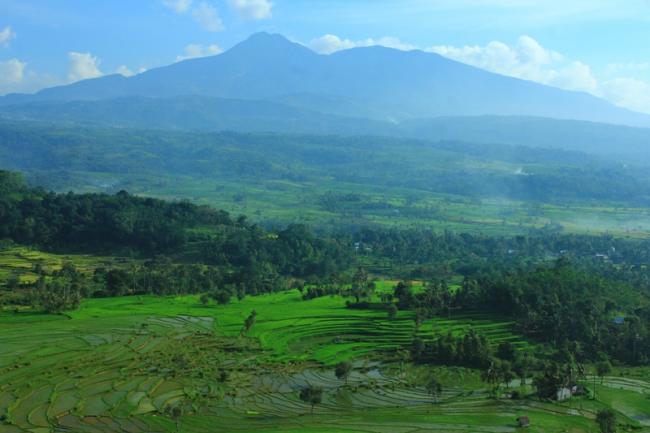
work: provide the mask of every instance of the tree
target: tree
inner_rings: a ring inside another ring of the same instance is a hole
[[[616,429],[616,414],[612,410],[608,409],[603,409],[597,412],[596,422],[598,423],[601,433],[615,433]]]
[[[522,356],[517,356],[517,357],[513,365],[513,370],[514,372],[520,380],[522,386],[526,386],[526,379],[532,363],[531,357],[527,354]]]
[[[434,400],[434,404],[438,402],[438,399],[442,392],[442,385],[436,378],[432,376],[428,380],[425,387],[429,395],[431,395]]]
[[[481,373],[481,377],[483,381],[491,385],[495,386],[497,390],[500,379],[499,371],[500,365],[500,361],[493,359],[488,367]]]
[[[210,301],[210,296],[207,294],[205,293],[200,296],[199,300],[201,304],[201,305],[206,306],[208,305]]]
[[[129,289],[130,285],[130,277],[127,272],[121,269],[113,269],[105,274],[105,282],[106,290],[109,296],[121,296],[127,293]]]
[[[562,372],[561,374],[560,367],[555,363],[550,363],[546,365],[542,374],[534,378],[533,383],[537,390],[537,394],[540,398],[547,399],[555,399],[557,395],[557,391],[562,387],[563,383]]]
[[[315,405],[320,404],[322,401],[323,389],[319,387],[309,385],[300,391],[299,398],[304,402],[311,405],[311,412],[313,413]]]
[[[348,362],[342,362],[338,364],[337,365],[335,369],[335,374],[338,379],[344,379],[347,385],[347,382],[352,370],[352,364]]]
[[[220,290],[215,290],[215,291],[211,293],[211,297],[220,305],[225,305],[229,303],[231,298],[231,294],[228,290],[222,289]]]
[[[511,362],[503,360],[498,365],[498,373],[501,380],[505,383],[507,388],[509,387],[509,383],[513,380],[515,376],[512,370]]]
[[[380,298],[382,303],[389,304],[391,303],[393,299],[393,295],[391,293],[385,292],[380,294]]]
[[[596,366],[596,368],[597,376],[600,377],[601,383],[602,384],[604,380],[604,376],[612,372],[612,367],[611,363],[607,360],[606,360],[599,362]]]
[[[516,351],[514,346],[508,341],[502,341],[498,346],[496,356],[503,360],[510,361],[514,361],[516,356]]]
[[[176,432],[179,433],[180,431],[180,420],[182,416],[183,412],[182,407],[179,405],[169,405],[171,406],[167,406],[166,411],[165,411],[170,418],[174,421],[176,429]]]
[[[19,275],[14,273],[14,274],[10,275],[6,282],[6,286],[9,291],[13,291],[17,289],[19,287],[20,283],[20,279]]]
[[[424,309],[420,308],[415,309],[414,322],[415,331],[417,332],[420,328],[426,317],[426,313]]]
[[[254,324],[256,320],[257,313],[254,309],[245,320],[243,329],[242,333],[247,332],[251,329]]]
[[[388,313],[388,317],[390,320],[394,320],[397,316],[398,310],[397,306],[395,304],[391,304],[388,308],[387,313]]]
[[[36,295],[38,303],[42,306],[44,311],[48,313],[57,314],[65,310],[73,310],[79,307],[81,300],[81,289],[83,281],[82,276],[76,273],[63,272],[63,270],[55,275],[51,281],[46,281],[44,277],[39,278],[38,291]]]
[[[421,356],[424,351],[426,347],[424,340],[418,337],[415,337],[412,342],[411,352],[411,356],[413,359],[417,359]]]
[[[352,297],[353,295],[357,304],[358,304],[362,298],[369,296],[370,292],[367,272],[360,266],[353,277],[351,289]]]
[[[411,308],[414,304],[415,298],[412,289],[411,284],[407,282],[400,281],[395,287],[393,297],[398,300],[398,304],[402,309]]]

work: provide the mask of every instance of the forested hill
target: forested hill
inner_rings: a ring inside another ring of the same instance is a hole
[[[247,222],[245,217],[233,218],[226,212],[184,202],[168,202],[161,200],[137,197],[122,191],[115,195],[97,194],[58,194],[25,186],[19,174],[0,171],[0,239],[57,251],[82,251],[94,253],[125,254],[140,257],[153,257],[163,254],[185,261],[195,261],[222,266],[231,271],[237,269],[248,270],[248,279],[265,274],[270,276],[280,274],[301,277],[329,275],[349,266],[349,248],[344,248],[335,241],[317,238],[305,227],[295,225],[271,233]]]
[[[0,157],[5,168],[22,171],[53,188],[73,188],[80,190],[103,184],[107,175],[114,180],[112,188],[121,188],[120,182],[137,175],[140,180],[132,182],[129,189],[141,187],[145,176],[201,179],[206,182],[228,182],[236,178],[239,186],[273,182],[282,182],[307,188],[328,183],[333,190],[345,185],[357,185],[361,188],[398,188],[478,198],[497,197],[539,202],[568,202],[610,201],[620,203],[646,204],[650,195],[650,183],[646,170],[604,160],[577,152],[503,145],[477,144],[454,141],[429,141],[368,136],[356,137],[268,134],[173,132],[86,127],[78,128],[29,123],[6,123],[0,123]]]
[[[0,213],[0,238],[12,240],[19,243],[54,249],[79,249],[93,251],[109,251],[125,247],[144,252],[169,252],[182,247],[186,243],[189,229],[201,227],[234,227],[238,224],[225,212],[212,209],[206,206],[197,206],[187,202],[167,202],[156,199],[135,197],[122,190],[115,195],[95,194],[57,194],[38,188],[28,188],[19,174],[0,170],[0,197],[2,209]]]

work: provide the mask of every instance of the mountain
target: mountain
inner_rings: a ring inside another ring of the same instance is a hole
[[[192,96],[156,98],[134,96],[94,101],[34,102],[0,107],[0,117],[16,121],[43,121],[66,125],[165,130],[170,131],[224,131],[316,134],[346,136],[385,136],[500,144],[577,151],[619,159],[625,162],[650,163],[650,129],[581,121],[519,116],[487,116],[441,117],[425,119],[408,119],[398,123],[325,113],[293,106],[289,100],[283,103],[264,100],[260,101]]]
[[[80,100],[63,102],[43,101],[4,106],[0,106],[0,116],[12,120],[38,120],[73,125],[93,125],[125,128],[202,131],[279,132],[288,133],[334,134],[357,135],[361,134],[396,135],[396,125],[381,121],[329,114],[264,100],[260,101],[194,96],[181,96],[169,98],[156,98],[135,96],[94,101]]]
[[[296,108],[331,114],[394,122],[408,119],[444,116],[520,115],[582,120],[638,126],[650,126],[650,116],[625,110],[586,93],[572,92],[492,73],[433,54],[416,50],[407,52],[383,47],[352,48],[329,55],[320,55],[279,35],[259,33],[220,55],[188,60],[148,71],[129,78],[113,75],[43,90],[33,95],[9,95],[0,99],[1,106],[38,102],[94,101],[130,97],[167,98],[192,95],[206,97],[276,102]]]

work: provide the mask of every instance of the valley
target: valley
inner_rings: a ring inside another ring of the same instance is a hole
[[[0,0],[0,433],[650,433],[650,75],[646,2],[489,2],[218,0],[81,1]]]

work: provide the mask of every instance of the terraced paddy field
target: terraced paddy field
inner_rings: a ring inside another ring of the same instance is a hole
[[[459,368],[435,368],[433,372],[443,384],[442,396],[434,400],[420,384],[431,369],[408,365],[402,369],[394,359],[395,350],[407,347],[415,333],[413,317],[401,311],[396,320],[388,320],[384,311],[347,309],[342,297],[325,297],[304,302],[296,291],[248,298],[225,306],[202,306],[194,296],[171,298],[137,297],[87,300],[80,309],[66,316],[8,312],[0,313],[0,433],[93,432],[344,432],[517,432],[516,417],[524,414],[531,418],[530,432],[596,432],[595,412],[606,405],[615,408],[624,424],[620,428],[643,432],[650,431],[647,421],[650,383],[640,377],[610,377],[598,389],[599,401],[578,400],[558,405],[532,399],[493,399],[475,371]],[[469,315],[427,321],[418,332],[431,335],[450,331],[460,333],[472,327],[495,343],[506,339],[523,348],[528,344],[510,330],[511,323],[491,317]],[[323,388],[323,401],[313,409],[299,399],[299,391],[308,384]],[[347,381],[337,379],[331,366],[342,360],[351,360],[354,368]],[[258,319],[249,332],[242,332],[243,321],[255,309]]]
[[[71,255],[61,255],[44,252],[20,246],[11,246],[0,250],[0,281],[6,281],[10,276],[14,275],[18,277],[21,283],[33,283],[39,278],[34,271],[36,264],[41,266],[43,270],[49,273],[60,270],[64,263],[68,262],[73,263],[78,271],[89,274],[98,267],[115,267],[124,266],[125,260],[119,258],[77,254]]]

